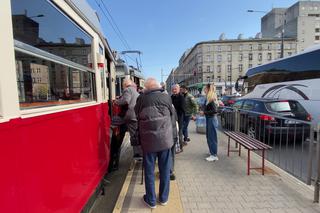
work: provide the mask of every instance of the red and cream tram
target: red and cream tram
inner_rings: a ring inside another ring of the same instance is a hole
[[[1,0],[0,5],[0,54],[1,58],[0,83],[0,166],[1,170],[0,181],[0,212],[80,212],[94,193],[107,170],[109,161],[110,133],[110,110],[107,102],[114,97],[114,58],[110,48],[102,33],[96,14],[85,1],[71,0]]]

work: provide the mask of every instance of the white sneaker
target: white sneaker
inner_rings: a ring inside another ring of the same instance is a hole
[[[219,160],[218,159],[218,157],[213,155],[211,155],[205,159],[210,162],[215,161]]]

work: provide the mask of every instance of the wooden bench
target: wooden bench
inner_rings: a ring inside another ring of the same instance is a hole
[[[228,149],[227,154],[229,158],[229,152],[238,152],[240,157],[241,155],[241,146],[245,147],[248,151],[247,170],[247,175],[250,175],[250,170],[253,169],[262,169],[262,175],[264,175],[265,163],[265,151],[272,148],[272,147],[263,143],[256,139],[252,138],[245,134],[241,132],[235,131],[224,131],[224,132],[228,137]],[[250,167],[250,151],[262,151],[262,167],[260,168],[254,168]],[[236,143],[236,145],[239,144],[239,149],[234,150],[230,150],[230,138],[232,138]]]

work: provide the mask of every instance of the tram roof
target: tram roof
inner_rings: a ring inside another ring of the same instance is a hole
[[[293,72],[316,71],[320,72],[320,65],[319,61],[320,55],[320,45],[316,45],[300,53],[287,57],[276,60],[256,67],[252,68],[247,71],[246,76],[249,77],[265,72]]]

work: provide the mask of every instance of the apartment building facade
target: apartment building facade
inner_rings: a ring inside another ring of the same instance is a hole
[[[249,68],[277,59],[281,57],[281,39],[277,38],[267,39],[262,38],[246,39],[242,39],[241,39],[240,35],[238,39],[225,40],[226,39],[220,38],[220,40],[200,42],[196,44],[182,55],[179,61],[179,66],[172,70],[166,81],[168,90],[171,90],[171,85],[176,83],[185,85],[189,87],[191,93],[195,95],[202,91],[204,85],[208,83],[214,82],[217,88],[218,95],[227,94],[232,94],[235,92],[234,85],[239,76],[243,76]],[[295,39],[287,38],[284,41],[284,56],[289,56],[297,52],[297,44]]]
[[[304,50],[309,47],[320,43],[320,1],[299,1],[293,5],[288,8],[274,8],[264,16],[261,19],[261,30],[263,38],[272,38],[276,37],[280,38],[282,31],[285,38],[296,38],[297,42],[297,51],[299,52]]]

